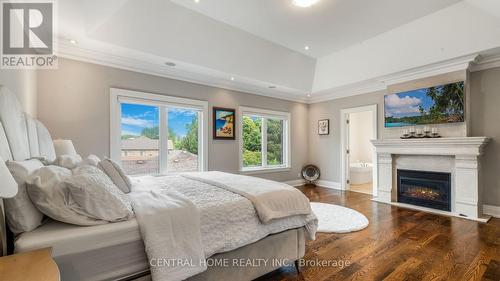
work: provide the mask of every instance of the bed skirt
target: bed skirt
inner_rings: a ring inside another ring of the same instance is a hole
[[[286,261],[288,265],[304,257],[306,240],[304,228],[298,228],[271,235],[256,242],[231,251],[214,255],[208,259],[207,264],[212,264],[215,266],[210,266],[207,271],[187,279],[190,281],[207,281],[214,280],[221,281],[246,280],[250,281],[277,269],[283,266],[279,263]],[[146,271],[139,275],[131,276],[126,278],[116,279],[121,281],[130,280],[151,280]],[[246,266],[233,266],[232,261],[239,261],[239,265],[247,263]],[[222,265],[222,261],[228,261],[228,265]],[[263,260],[267,260],[265,266]],[[259,266],[255,266],[259,263],[260,262]],[[254,264],[249,263],[254,262]]]

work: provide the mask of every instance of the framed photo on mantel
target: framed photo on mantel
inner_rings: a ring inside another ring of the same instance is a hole
[[[235,140],[235,109],[221,108],[217,107],[213,107],[213,139],[222,139]]]
[[[329,135],[329,119],[318,120],[318,135]]]

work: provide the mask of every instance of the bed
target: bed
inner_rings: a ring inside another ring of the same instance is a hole
[[[297,216],[277,220],[267,224],[260,223],[251,202],[247,198],[207,183],[190,184],[199,190],[177,190],[194,201],[201,211],[201,230],[205,256],[210,260],[221,259],[266,259],[293,262],[304,256],[306,236],[311,234],[304,227],[304,219]],[[148,274],[150,265],[146,256],[146,251],[138,222],[135,218],[127,221],[86,227],[67,224],[49,219],[35,230],[19,234],[13,243],[15,252],[23,252],[48,247],[53,247],[53,257],[60,269],[62,280],[130,280]],[[56,158],[50,134],[41,122],[23,113],[15,95],[0,85],[0,156],[6,160],[22,161],[33,157]],[[265,266],[254,267],[218,266],[209,266],[207,270],[188,279],[193,280],[251,280],[280,267],[280,263],[269,263]],[[176,187],[175,182],[182,180],[178,177],[144,177],[136,180],[153,185],[159,182]],[[3,207],[1,214],[2,242],[5,246],[6,240]],[[223,219],[212,219],[224,212],[235,214]],[[211,198],[205,198],[196,194],[210,194]],[[219,204],[212,204],[215,199]]]

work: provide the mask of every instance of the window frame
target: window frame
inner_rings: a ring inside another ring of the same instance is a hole
[[[208,171],[208,102],[200,100],[177,97],[115,88],[110,88],[110,158],[118,163],[121,163],[121,103],[131,103],[147,105],[158,106],[160,111],[159,129],[160,133],[159,146],[159,174],[167,174],[168,152],[168,107],[173,107],[197,110],[199,122],[198,139],[199,146],[198,157],[198,171]]]
[[[291,169],[291,113],[243,106],[239,106],[238,111],[238,118],[239,126],[238,130],[239,150],[239,172],[248,174],[267,172],[276,172],[287,171]],[[267,165],[267,122],[262,122],[261,131],[261,166],[253,167],[244,167],[243,162],[243,116],[248,115],[266,119],[276,119],[283,120],[283,165]]]

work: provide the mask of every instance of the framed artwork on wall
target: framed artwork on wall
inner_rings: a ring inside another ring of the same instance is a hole
[[[217,107],[213,107],[213,139],[226,139],[235,140],[235,109],[221,108]]]
[[[329,135],[329,119],[318,120],[318,135]]]

